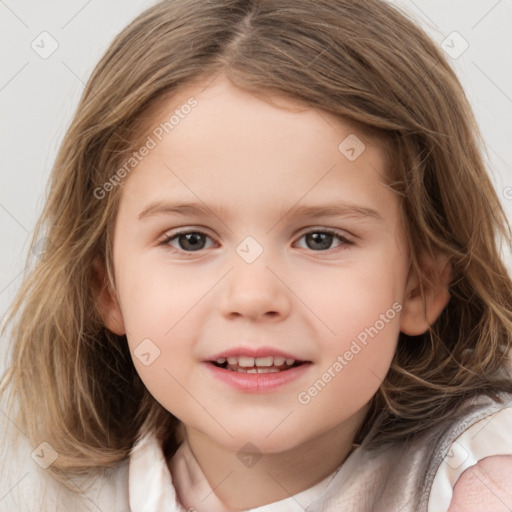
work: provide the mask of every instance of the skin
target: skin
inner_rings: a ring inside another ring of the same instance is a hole
[[[154,398],[183,422],[190,447],[214,491],[229,510],[242,510],[284,499],[319,482],[338,467],[350,452],[356,430],[362,423],[369,403],[389,369],[400,331],[419,335],[437,318],[449,299],[446,269],[437,289],[427,290],[425,301],[419,294],[417,277],[409,270],[409,260],[401,223],[398,197],[383,183],[387,165],[380,141],[359,132],[330,113],[301,106],[292,100],[280,98],[278,107],[237,88],[220,75],[210,86],[188,86],[153,112],[151,126],[157,126],[194,95],[199,104],[137,166],[124,183],[115,227],[113,256],[117,296],[101,296],[106,327],[119,334],[126,334],[132,352],[147,337],[160,349],[160,356],[147,367],[134,357],[135,367]],[[273,346],[312,363],[301,377],[269,393],[246,393],[213,378],[203,362],[216,353],[239,346]],[[297,395],[307,390],[349,347],[358,334],[378,320],[397,302],[403,308],[306,406],[298,402]],[[376,210],[381,218],[350,215],[304,218],[289,212],[298,205],[321,206],[327,202],[358,205]],[[199,201],[216,213],[201,215],[160,213],[137,218],[147,205],[153,201]],[[192,252],[183,236],[165,244],[161,242],[179,228],[206,232],[203,249]],[[263,248],[263,253],[250,265],[237,254],[236,247],[249,235]],[[355,134],[367,148],[353,163],[337,147],[349,134]],[[242,464],[236,453],[250,441],[263,456],[252,468]],[[334,229],[351,243],[332,237],[325,250],[304,235],[328,229]]]
[[[448,512],[490,512],[509,512],[512,508],[512,455],[502,455],[487,457],[465,470],[454,485],[453,495]]]

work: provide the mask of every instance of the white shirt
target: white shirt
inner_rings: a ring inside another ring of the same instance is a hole
[[[465,470],[485,458],[497,455],[512,455],[512,401],[503,406],[488,405],[476,412],[468,425],[461,428],[459,423],[446,431],[451,441],[441,451],[426,440],[421,439],[407,447],[403,442],[391,449],[374,452],[358,448],[352,452],[338,469],[319,483],[296,495],[252,510],[256,512],[303,512],[310,502],[310,510],[335,512],[342,510],[350,512],[389,511],[401,508],[407,512],[447,512],[457,480]],[[182,444],[171,461],[173,478],[158,442],[153,435],[148,435],[135,445],[129,457],[95,481],[91,488],[85,490],[84,499],[79,499],[49,477],[47,471],[36,465],[38,458],[33,456],[35,450],[25,442],[16,449],[10,441],[0,444],[0,512],[99,512],[212,512],[223,511],[222,505],[211,489],[188,445]],[[430,474],[432,481],[422,505],[416,509],[410,499],[417,495],[424,473],[422,467],[423,460],[434,470]],[[184,503],[178,501],[176,488],[183,497]]]
[[[130,507],[132,512],[159,512],[163,511],[176,512],[230,512],[222,503],[213,491],[192,452],[187,440],[184,440],[171,460],[169,469],[157,440],[152,436],[147,436],[135,446],[130,457],[129,474],[129,491]],[[256,512],[303,512],[322,492],[333,479],[339,468],[315,485],[291,497],[249,510]],[[178,494],[183,497],[183,504],[179,501]]]
[[[130,512],[229,512],[217,497],[205,477],[186,440],[180,446],[170,463],[170,472],[158,443],[154,437],[148,436],[135,446],[130,457],[129,474]],[[448,509],[456,481],[465,470],[484,458],[495,455],[512,454],[512,407],[507,407],[478,421],[460,435],[452,445],[447,461],[443,462],[437,470],[428,500],[428,512],[444,512]],[[316,500],[321,503],[324,492],[328,487],[331,493],[338,488],[343,500],[343,489],[348,490],[347,499],[352,485],[364,471],[354,471],[362,460],[371,465],[370,461],[356,449],[343,464],[327,477],[312,487],[286,499],[249,510],[246,512],[302,512]],[[176,489],[183,498],[183,504],[179,501]],[[383,465],[386,470],[393,470]]]

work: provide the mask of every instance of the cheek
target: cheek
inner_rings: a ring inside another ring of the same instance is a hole
[[[202,302],[215,282],[215,276],[210,275],[209,279],[197,279],[197,275],[186,269],[182,271],[170,270],[163,263],[145,262],[141,260],[126,260],[119,267],[118,279],[122,313],[129,347],[136,370],[149,392],[169,409],[175,410],[187,406],[187,395],[183,393],[183,385],[188,377],[194,372],[192,355],[194,348],[194,337],[190,335],[198,325],[194,315],[202,306]]]
[[[314,313],[325,327],[324,331],[327,338],[331,335],[332,339],[345,339],[354,337],[364,329],[371,326],[380,319],[381,315],[389,311],[389,321],[397,317],[395,303],[401,304],[403,297],[404,279],[402,269],[402,262],[387,255],[382,251],[370,260],[349,262],[336,268],[335,266],[320,268],[315,271],[314,279],[298,279],[294,290],[306,308],[305,314]]]
[[[396,349],[399,333],[399,320],[401,305],[396,302],[376,317],[369,315],[365,310],[359,317],[347,310],[347,322],[337,324],[338,332],[336,337],[324,338],[321,360],[318,365],[318,371],[309,382],[309,386],[301,389],[297,396],[297,402],[307,410],[309,416],[321,418],[322,428],[328,429],[343,421],[367,404],[377,391],[389,370]]]
[[[336,375],[336,383],[332,387],[342,394],[351,393],[355,387],[368,401],[375,392],[388,371],[395,351],[400,330],[400,316],[402,308],[405,263],[396,252],[383,250],[376,254],[369,260],[353,262],[349,267],[326,271],[315,275],[314,285],[308,288],[303,287],[300,291],[307,300],[307,305],[320,319],[321,346],[319,350],[320,365],[319,371],[327,370]],[[324,377],[329,380],[329,374]]]
[[[144,261],[142,259],[125,266],[120,273],[120,295],[122,299],[122,313],[127,331],[134,338],[153,336],[160,338],[164,336],[188,314],[208,293],[218,278],[210,272],[204,279],[200,278],[189,268],[171,268],[166,266],[164,262]]]

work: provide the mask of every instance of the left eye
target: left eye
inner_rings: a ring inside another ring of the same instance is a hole
[[[320,230],[316,231],[311,231],[303,235],[299,240],[305,239],[306,244],[306,248],[314,250],[318,252],[318,250],[323,251],[331,248],[331,244],[333,243],[334,239],[338,239],[340,243],[337,245],[350,245],[351,243],[348,239],[341,235],[333,231],[327,230]]]

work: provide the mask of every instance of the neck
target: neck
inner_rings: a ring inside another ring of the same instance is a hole
[[[227,448],[193,428],[185,427],[185,433],[191,449],[209,484],[221,502],[231,511],[239,511],[254,508],[285,499],[313,486],[325,478],[341,465],[352,450],[355,433],[362,422],[367,411],[366,406],[345,422],[328,431],[293,448],[280,453],[243,453]],[[248,464],[241,463],[242,457]],[[250,459],[256,456],[259,460]]]

